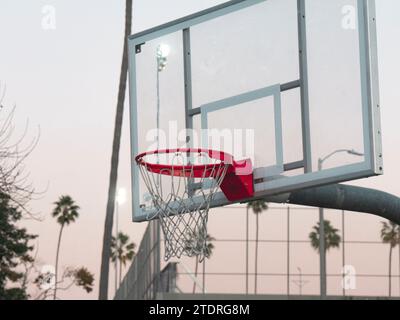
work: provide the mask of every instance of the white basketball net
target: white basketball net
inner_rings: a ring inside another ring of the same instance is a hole
[[[161,154],[146,156],[145,163],[139,164],[140,171],[152,199],[152,206],[149,210],[147,217],[148,221],[158,217],[164,234],[165,252],[165,260],[175,257],[179,258],[184,255],[189,257],[198,256],[200,261],[209,256],[207,238],[207,228],[208,214],[213,197],[224,179],[229,165],[215,159],[210,158],[208,154],[203,152],[177,152],[169,154]],[[162,163],[164,168],[164,162],[169,164],[159,173],[155,173],[148,169],[148,163]],[[195,165],[207,164],[206,168],[200,177],[195,172]],[[176,166],[186,166],[177,172]]]

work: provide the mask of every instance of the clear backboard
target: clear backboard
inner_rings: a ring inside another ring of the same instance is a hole
[[[375,4],[373,0],[235,0],[131,36],[129,40],[130,105],[133,217],[134,221],[146,221],[152,208],[152,202],[135,160],[136,155],[153,150],[183,148],[198,148],[218,150],[232,154],[236,160],[250,159],[253,166],[254,194],[249,198],[229,202],[223,192],[218,192],[212,200],[211,207],[228,205],[234,202],[245,202],[262,197],[295,191],[300,189],[370,177],[383,173],[377,58]]]

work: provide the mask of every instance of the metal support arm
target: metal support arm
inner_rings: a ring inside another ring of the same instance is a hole
[[[323,187],[308,189],[294,192],[287,195],[286,202],[292,204],[326,208],[373,214],[392,221],[400,225],[400,198],[388,193],[372,189],[353,186],[336,184]],[[282,203],[283,198],[271,198],[272,202],[277,202]]]

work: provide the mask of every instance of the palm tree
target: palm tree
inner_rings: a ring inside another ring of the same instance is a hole
[[[330,221],[326,220],[324,220],[325,240],[325,250],[327,253],[330,249],[335,248],[340,248],[341,238],[339,234],[339,230],[335,228],[332,226]],[[309,240],[310,238],[312,248],[319,252],[319,247],[320,243],[319,238],[319,233],[320,223],[318,222],[316,226],[313,227],[313,231],[309,234]]]
[[[55,271],[55,283],[53,299],[56,299],[57,290],[58,270],[59,254],[62,235],[65,226],[70,224],[75,221],[79,216],[78,210],[81,209],[75,203],[70,196],[61,196],[58,201],[54,203],[56,206],[52,213],[52,217],[57,218],[57,222],[61,225],[59,234],[56,254]]]
[[[126,266],[127,261],[132,261],[135,255],[136,254],[134,250],[136,246],[133,242],[129,243],[129,236],[119,231],[117,240],[113,235],[111,245],[111,261],[114,262],[118,259],[120,263],[119,274],[119,285],[121,285],[122,273],[122,266]]]
[[[330,221],[324,219],[324,226],[325,238],[324,240],[325,254],[331,249],[336,248],[340,248],[341,238],[339,234],[339,230],[332,226]],[[313,231],[309,235],[309,240],[310,238],[312,248],[316,250],[319,255],[320,241],[320,223],[318,222],[316,226],[313,227]],[[321,282],[324,275],[321,273]],[[326,281],[326,279],[323,280]]]
[[[99,300],[107,300],[108,296],[109,264],[111,253],[112,230],[113,226],[113,219],[115,202],[116,188],[118,172],[119,155],[124,107],[127,80],[128,66],[128,52],[127,39],[131,33],[132,25],[132,0],[126,0],[125,33],[123,40],[124,44],[119,85],[118,99],[117,104],[113,142],[110,174],[107,206],[103,239],[102,257],[101,264],[99,298]]]
[[[389,293],[389,297],[391,297],[392,293],[392,255],[393,249],[399,244],[399,236],[400,230],[399,232],[400,227],[396,224],[395,223],[390,221],[389,223],[387,222],[382,222],[381,236],[382,242],[390,245],[389,256],[389,283],[388,287]]]
[[[258,255],[259,235],[259,214],[268,209],[268,205],[266,201],[264,200],[258,200],[250,202],[247,205],[247,209],[251,208],[253,212],[256,216],[256,221],[255,252],[255,282],[254,286],[255,294],[257,294],[257,285],[258,265]]]

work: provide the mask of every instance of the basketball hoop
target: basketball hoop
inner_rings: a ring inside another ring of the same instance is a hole
[[[210,205],[217,191],[221,188],[227,198],[233,201],[248,198],[253,195],[253,181],[251,161],[247,160],[239,162],[234,161],[232,156],[224,152],[200,149],[169,149],[148,152],[138,155],[135,159],[152,199],[153,208],[148,212],[147,220],[159,218],[164,235],[165,249],[165,260],[175,257],[180,258],[183,254],[189,257],[198,256],[201,262],[209,254],[207,244],[207,224]]]

